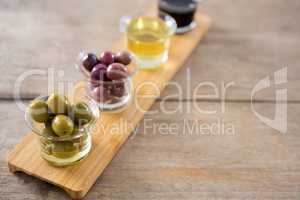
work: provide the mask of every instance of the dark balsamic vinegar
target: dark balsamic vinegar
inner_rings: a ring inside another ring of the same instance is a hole
[[[194,19],[194,15],[196,11],[197,7],[197,2],[194,0],[160,0],[159,3],[159,10],[168,14],[174,18],[177,24],[178,28],[186,27],[190,25],[193,21]]]

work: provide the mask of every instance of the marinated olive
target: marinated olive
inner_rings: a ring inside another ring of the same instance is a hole
[[[60,136],[64,136],[71,135],[73,131],[74,125],[73,121],[68,117],[64,115],[57,115],[52,121],[52,128],[54,131],[56,135]]]
[[[124,96],[125,90],[125,85],[124,81],[113,81],[112,95],[117,96],[115,97],[120,97]]]
[[[72,109],[73,111],[74,116],[74,120],[77,125],[84,125],[88,123],[92,120],[93,114],[92,116],[92,112],[87,104],[83,102],[78,102],[80,103],[75,104]]]
[[[45,122],[45,127],[43,131],[49,130],[48,131],[54,134],[52,135],[55,137],[60,136],[58,135],[54,132],[54,131],[52,127],[52,123],[53,119],[50,119]]]
[[[42,132],[43,136],[48,137],[57,137],[57,135],[56,135],[51,127],[50,128],[46,127],[48,128],[44,128]]]
[[[113,63],[114,63],[114,54],[112,52],[106,51],[102,53],[101,52],[100,59],[101,63],[102,63],[108,66],[109,65]]]
[[[98,83],[100,81],[107,81],[108,79],[106,75],[107,71],[107,67],[106,66],[102,64],[99,64],[95,66],[91,73],[91,77],[92,83]]]
[[[42,122],[46,122],[49,118],[48,109],[47,103],[41,100],[34,100],[29,106],[28,110],[31,117],[34,121],[42,123]]]
[[[45,128],[52,129],[52,119],[48,119],[45,123]]]
[[[107,69],[107,77],[112,80],[118,80],[126,78],[128,76],[127,69],[123,64],[119,63],[114,63],[110,65],[109,66]]]
[[[83,66],[84,66],[86,70],[91,71],[92,71],[93,68],[96,64],[97,66],[98,60],[96,55],[92,53],[88,53],[84,59],[83,62]]]
[[[69,109],[70,109],[70,104],[68,100],[65,96],[61,96],[57,94],[53,94],[48,98],[47,103],[49,108],[52,113],[57,114],[67,114]]]
[[[44,128],[42,131],[42,133],[43,137],[40,137],[40,142],[44,144],[45,145],[51,145],[51,139],[47,139],[50,138],[58,137],[54,132],[51,127],[49,128]]]
[[[53,147],[52,152],[55,157],[62,158],[67,158],[71,157],[75,155],[79,152],[79,149],[75,146],[73,142],[69,141],[61,141],[59,142],[55,142],[53,145]]]
[[[110,100],[111,96],[111,91],[102,85],[99,86],[93,89],[92,94],[95,100],[99,101],[100,102],[104,102],[108,100]]]
[[[132,59],[132,57],[130,53],[126,51],[122,51],[117,53],[115,58],[115,62],[121,63],[125,65],[129,65],[131,63]]]

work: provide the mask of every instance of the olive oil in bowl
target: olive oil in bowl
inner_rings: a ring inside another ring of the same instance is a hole
[[[165,18],[166,20],[161,19],[157,16],[139,16],[137,17],[133,17],[128,23],[126,28],[127,42],[127,46],[128,50],[132,52],[142,69],[151,69],[159,67],[162,64],[168,59],[168,54],[170,43],[170,38],[176,29],[176,24],[174,18]],[[168,22],[167,20],[173,20]]]

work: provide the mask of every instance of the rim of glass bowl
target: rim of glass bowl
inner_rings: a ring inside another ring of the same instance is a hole
[[[75,65],[75,68],[79,71],[84,75],[85,80],[90,81],[91,81],[91,72],[90,72],[84,67],[82,63],[85,58],[87,57],[88,53],[84,51],[81,51],[78,56],[77,61]],[[130,72],[126,78],[118,80],[114,80],[115,83],[122,82],[126,79],[130,79],[138,72],[139,68],[139,67],[133,55],[129,52],[127,52],[131,54],[131,58],[132,60],[130,64],[126,66],[129,70],[129,72]],[[99,80],[100,81],[94,81],[95,83],[99,83],[99,84],[103,83],[107,83],[112,82],[111,80],[107,81],[103,81]]]
[[[140,11],[138,12],[134,12],[131,14],[127,14],[121,17],[120,22],[120,32],[122,33],[126,33],[127,31],[127,27],[132,19],[143,17],[148,17],[157,18],[161,20],[167,25],[170,30],[167,36],[168,37],[169,37],[175,34],[177,29],[177,25],[176,21],[172,16],[165,12],[156,10],[158,11],[156,11],[151,13],[145,13]]]
[[[73,135],[69,136],[59,137],[60,136],[54,137],[50,136],[46,136],[42,133],[43,127],[42,123],[35,122],[30,116],[30,115],[27,108],[25,112],[25,120],[27,124],[31,130],[32,131],[39,136],[48,139],[46,140],[57,141],[66,141],[80,138],[81,137],[82,137],[85,132],[85,130],[87,130],[94,125],[95,125],[100,116],[100,112],[98,108],[97,104],[92,98],[87,95],[84,95],[85,98],[87,98],[87,102],[92,112],[94,117],[92,118],[91,122],[83,126],[84,127],[80,129],[80,134]],[[35,100],[42,100],[46,101],[48,99],[49,95],[42,95],[31,101],[31,102]],[[42,127],[38,128],[37,124],[41,124],[41,126]]]

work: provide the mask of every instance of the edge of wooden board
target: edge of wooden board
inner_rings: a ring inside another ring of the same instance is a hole
[[[66,191],[72,198],[77,199],[83,198],[116,154],[122,145],[126,140],[140,120],[142,120],[144,113],[135,108],[132,103],[123,112],[116,114],[103,114],[96,124],[123,123],[131,123],[133,126],[128,127],[120,132],[120,135],[116,135],[106,134],[102,132],[93,133],[93,147],[88,157],[81,163],[76,165],[63,168],[59,168],[51,166],[39,156],[38,144],[33,133],[27,134],[8,156],[8,165],[11,172],[20,171],[60,187]],[[134,77],[134,86],[146,81],[153,81],[159,88],[160,92],[163,90],[167,83],[184,63],[203,37],[210,27],[211,21],[209,17],[201,13],[197,13],[195,17],[198,25],[194,30],[186,34],[173,36],[171,44],[170,54],[170,58],[164,66],[158,70],[150,71],[140,71],[138,75]],[[142,109],[146,111],[150,109],[156,98],[152,99],[142,100]],[[78,96],[83,93],[83,88],[79,83],[76,88]],[[121,42],[114,46],[118,49],[122,49],[125,45]],[[139,95],[147,94],[150,91],[146,89],[140,91]],[[187,54],[185,46],[190,47]],[[177,45],[184,44],[182,48]],[[23,162],[27,160],[31,160],[31,162]],[[88,167],[90,171],[84,171]],[[160,93],[153,96],[158,97]]]

